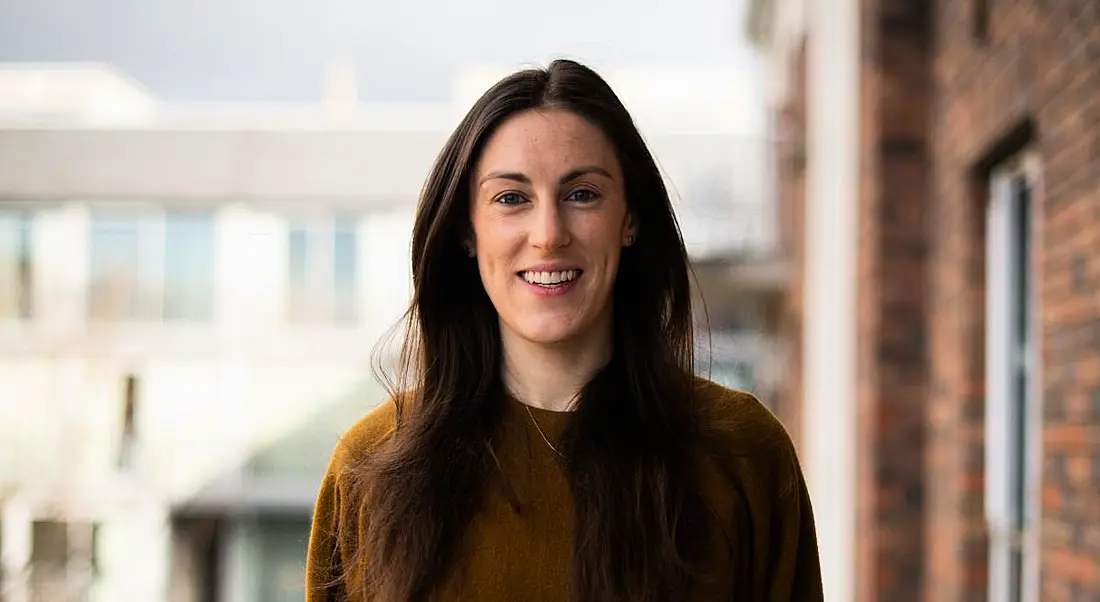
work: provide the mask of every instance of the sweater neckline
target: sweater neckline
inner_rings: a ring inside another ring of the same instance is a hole
[[[510,395],[506,395],[506,413],[513,420],[527,425],[528,428],[540,428],[549,438],[558,439],[565,429],[573,415],[575,411],[557,411],[528,405]]]

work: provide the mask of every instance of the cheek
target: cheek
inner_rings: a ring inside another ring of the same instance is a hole
[[[500,256],[493,256],[479,251],[478,260],[478,265],[481,278],[484,285],[487,290],[499,289],[506,281],[505,277],[507,270],[507,264]]]
[[[585,240],[585,247],[604,264],[617,264],[622,251],[623,237],[623,231],[620,223],[609,220],[595,220],[591,223],[586,224],[579,229],[577,238]]]
[[[482,280],[487,290],[507,284],[507,277],[513,275],[517,247],[516,242],[516,237],[505,229],[500,227],[480,228],[476,235],[476,258]]]
[[[510,234],[504,224],[494,220],[482,218],[472,220],[473,239],[479,264],[483,266],[496,264],[500,256],[509,245]]]

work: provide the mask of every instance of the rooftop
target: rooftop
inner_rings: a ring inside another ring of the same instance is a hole
[[[334,63],[323,75],[328,96],[324,103],[308,104],[266,103],[162,103],[130,77],[108,64],[0,63],[0,128],[71,129],[97,128],[191,130],[309,130],[450,131],[483,90],[518,66],[484,66],[470,68],[456,78],[450,103],[359,103],[354,72]],[[687,70],[654,68],[614,69],[603,74],[646,133],[757,135],[763,128],[763,107],[744,91],[744,78],[735,71],[716,69]]]

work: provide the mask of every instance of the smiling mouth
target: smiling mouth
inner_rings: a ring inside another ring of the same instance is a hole
[[[576,280],[584,271],[577,269],[572,270],[554,271],[521,271],[516,274],[530,284],[546,288],[554,288],[563,286]]]

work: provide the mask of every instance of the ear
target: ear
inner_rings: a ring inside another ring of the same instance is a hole
[[[464,238],[462,243],[462,247],[467,257],[472,258],[476,256],[476,246],[472,232]]]
[[[628,213],[626,221],[623,230],[623,246],[626,247],[633,245],[637,237],[638,230],[636,221],[632,213]]]

